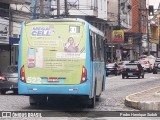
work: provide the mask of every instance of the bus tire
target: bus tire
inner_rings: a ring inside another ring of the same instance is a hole
[[[41,105],[45,105],[47,101],[47,97],[45,96],[30,96],[29,98],[29,102],[31,106]]]
[[[5,95],[6,93],[6,91],[5,90],[1,90],[0,93],[1,91],[1,95]]]
[[[104,90],[104,75],[103,77],[101,89],[101,93],[97,96],[96,97],[96,101],[99,101],[101,96],[101,94]]]
[[[31,106],[33,106],[37,105],[36,97],[34,96],[29,96],[29,102]]]
[[[96,97],[96,83],[94,89],[94,94],[93,98],[89,99],[89,108],[94,108],[95,107]]]

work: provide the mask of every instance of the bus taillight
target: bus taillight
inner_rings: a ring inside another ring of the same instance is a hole
[[[20,78],[22,82],[26,83],[25,72],[24,64],[21,68],[20,73]]]
[[[82,83],[84,82],[87,81],[87,70],[83,65],[82,70],[81,84]]]

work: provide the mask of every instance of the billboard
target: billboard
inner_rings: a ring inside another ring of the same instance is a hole
[[[112,42],[124,42],[124,31],[122,30],[113,30],[112,33]]]

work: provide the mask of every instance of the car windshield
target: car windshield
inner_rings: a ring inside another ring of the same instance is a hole
[[[133,69],[137,68],[137,64],[126,64],[126,68],[135,68]]]
[[[6,72],[11,73],[17,73],[18,71],[18,67],[16,66],[11,66],[7,67],[8,68],[4,71]]]

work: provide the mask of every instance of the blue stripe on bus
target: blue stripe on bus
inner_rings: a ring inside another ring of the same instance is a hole
[[[27,84],[20,81],[19,84],[19,94],[65,94],[80,95],[87,95],[91,94],[89,92],[89,87],[90,89],[88,82],[82,83],[83,84],[73,85],[47,85],[41,84],[43,85],[37,84],[39,85],[35,84],[36,85],[32,84]],[[71,90],[74,89],[76,90]]]
[[[93,83],[92,72],[93,72],[92,69],[92,63],[90,55],[91,54],[90,47],[90,41],[91,43],[90,39],[89,26],[89,25],[86,21],[85,25],[86,23],[86,64],[85,64],[87,71],[87,76],[90,87],[89,90],[89,95],[91,98],[92,94],[92,87],[91,87]]]
[[[21,26],[20,36],[19,47],[19,51],[18,64],[18,77],[20,80],[20,70],[22,66],[22,59],[21,61],[22,57],[22,36],[23,34],[22,33],[24,28],[24,24],[26,23],[22,22],[22,28]]]

